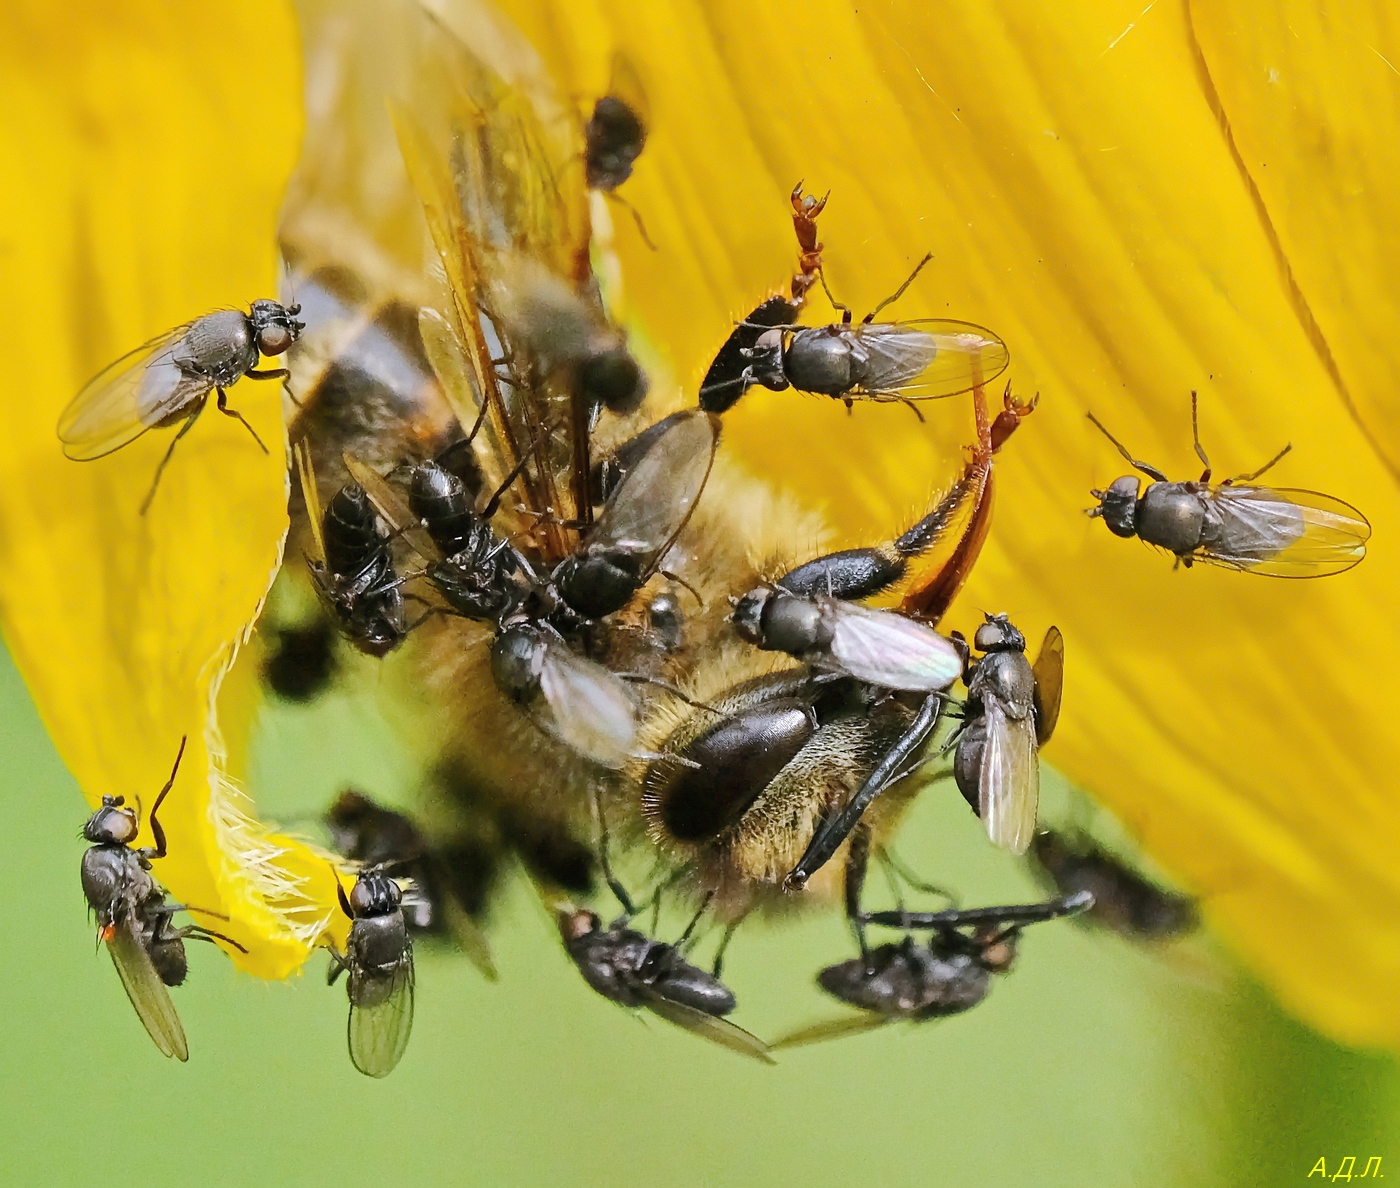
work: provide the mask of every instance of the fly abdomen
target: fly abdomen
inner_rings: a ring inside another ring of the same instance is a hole
[[[409,487],[409,503],[414,515],[421,520],[433,541],[444,554],[450,556],[470,546],[480,534],[484,526],[475,511],[473,497],[461,479],[437,463],[429,460],[414,468]]]
[[[324,537],[327,568],[336,575],[346,577],[358,575],[370,569],[376,561],[388,562],[386,540],[380,529],[376,512],[365,491],[359,484],[351,482],[345,485],[330,502],[324,517]]]
[[[716,1017],[722,1017],[736,1010],[737,999],[731,990],[711,974],[681,959],[673,946],[659,946],[666,951],[661,958],[666,964],[665,972],[652,983],[656,991],[669,1000]]]

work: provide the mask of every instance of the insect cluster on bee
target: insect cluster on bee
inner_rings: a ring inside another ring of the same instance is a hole
[[[290,231],[284,247],[301,305],[256,302],[250,315],[213,314],[148,345],[85,387],[59,427],[71,457],[92,458],[183,417],[183,436],[208,395],[256,372],[257,355],[288,351],[295,467],[286,576],[319,610],[296,628],[267,617],[267,680],[281,697],[306,700],[371,661],[380,698],[407,708],[433,791],[433,812],[404,813],[347,791],[327,813],[328,832],[356,879],[335,889],[350,932],[329,973],[348,975],[350,1057],[363,1074],[385,1076],[404,1054],[414,1016],[414,938],[450,937],[494,978],[482,925],[514,859],[556,917],[566,954],[597,993],[766,1062],[770,1046],[728,1020],[738,999],[720,977],[724,946],[750,914],[842,899],[861,952],[820,972],[819,986],[861,1014],[787,1036],[784,1044],[969,1010],[1010,967],[1025,925],[1087,911],[1114,886],[1037,835],[1040,755],[1060,716],[1065,641],[1052,625],[1033,664],[1022,633],[1005,614],[989,614],[971,641],[937,630],[988,537],[997,453],[1034,407],[1007,392],[993,417],[984,388],[1010,365],[1008,348],[992,330],[952,320],[878,320],[912,285],[930,256],[861,321],[829,294],[816,223],[826,204],[795,187],[789,204],[799,255],[786,292],[768,295],[733,327],[693,394],[649,383],[596,275],[588,189],[612,192],[628,180],[647,139],[649,117],[634,73],[597,102],[586,124],[562,110],[538,74],[489,67],[455,31],[425,14],[409,86],[391,102],[397,145],[423,213],[432,252],[408,285],[394,284],[404,266],[360,239],[307,252]],[[722,419],[753,388],[827,395],[876,418],[887,404],[967,396],[975,432],[954,479],[915,522],[876,545],[812,554],[823,525],[728,457]],[[1133,460],[1154,482],[1140,497],[1136,478],[1115,481],[1091,514],[1179,556],[1289,577],[1341,571],[1364,551],[1361,515],[1326,496],[1248,486],[1263,471],[1221,484],[1175,482]],[[913,796],[938,775],[951,777],[996,845],[1018,856],[1032,847],[1058,892],[1045,903],[972,909],[867,911],[862,896],[870,856],[889,864],[887,846]],[[83,882],[137,1010],[163,1051],[185,1053],[168,997],[166,951],[204,929],[168,929],[169,906],[148,870],[165,848],[152,810],[157,849],[132,851],[136,816],[109,805],[90,821]],[[691,927],[673,944],[638,930],[636,902],[613,870],[615,855],[652,870],[649,900],[693,907]],[[710,972],[689,960],[703,920],[726,929]],[[612,924],[584,905],[600,874],[622,909]],[[840,320],[801,324],[819,286]],[[869,946],[868,927],[900,929],[900,942]],[[335,634],[368,659],[336,659]]]

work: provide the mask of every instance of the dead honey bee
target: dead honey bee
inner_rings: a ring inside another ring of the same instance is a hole
[[[976,560],[989,525],[994,453],[1030,407],[1010,398],[994,421],[982,385],[1005,364],[1000,343],[984,335],[924,396],[970,391],[975,435],[957,477],[911,527],[881,545],[823,553],[824,524],[728,460],[716,417],[749,385],[777,374],[751,370],[766,326],[742,325],[722,348],[699,400],[651,383],[638,405],[631,379],[602,383],[597,376],[632,374],[626,334],[610,320],[590,254],[589,198],[577,128],[526,61],[494,42],[490,67],[469,43],[471,35],[424,16],[413,89],[392,104],[394,124],[436,256],[416,320],[423,353],[452,420],[412,439],[395,432],[360,449],[335,423],[305,419],[306,450],[368,496],[392,540],[394,583],[423,608],[405,645],[384,661],[382,695],[396,699],[436,762],[472,791],[449,806],[460,821],[528,820],[547,837],[583,838],[606,811],[617,847],[648,863],[671,892],[727,926],[810,885],[814,903],[839,887],[838,854],[857,825],[878,842],[896,827],[962,664],[952,644],[934,630]],[[819,201],[796,189],[791,200],[798,268],[772,324],[787,328],[820,275]],[[605,930],[582,908],[566,917],[565,941],[610,954],[618,944],[665,949],[621,924]],[[630,971],[628,986],[661,994],[702,981],[681,960]],[[895,331],[869,321],[829,336],[849,346],[889,345]],[[908,385],[872,372],[839,394],[884,397]],[[779,346],[791,350],[819,330],[783,330]]]

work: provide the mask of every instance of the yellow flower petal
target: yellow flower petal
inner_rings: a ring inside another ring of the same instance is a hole
[[[239,965],[263,976],[283,976],[301,963],[335,897],[325,863],[300,845],[264,835],[218,768],[219,731],[210,706],[235,645],[271,581],[286,526],[280,385],[240,382],[230,398],[273,450],[264,455],[241,426],[210,408],[179,446],[147,517],[137,511],[171,432],[156,431],[108,458],[80,465],[63,458],[54,432],[58,414],[90,374],[155,334],[218,306],[239,306],[276,293],[275,214],[298,145],[301,103],[295,32],[288,7],[277,2],[195,7],[143,1],[120,5],[20,5],[0,33],[0,164],[8,181],[0,200],[5,282],[0,300],[7,372],[5,464],[0,470],[0,604],[7,640],[57,747],[93,805],[106,793],[141,797],[146,810],[165,780],[183,734],[190,740],[178,780],[161,812],[170,850],[155,872],[179,901],[230,916],[219,928],[250,948]]]
[[[1397,459],[1395,257],[1397,36],[1380,7],[1297,4],[1266,16],[1209,6],[1098,1],[1070,7],[821,0],[782,5],[512,1],[503,5],[549,60],[566,95],[601,94],[615,47],[634,62],[650,99],[652,138],[623,194],[641,210],[660,251],[651,254],[619,219],[631,311],[693,385],[731,323],[792,269],[785,196],[798,179],[833,198],[820,223],[832,288],[860,314],[893,290],[927,249],[936,259],[890,316],[954,316],[989,325],[1011,345],[1017,390],[1045,398],[1001,458],[998,516],[989,546],[952,620],[966,631],[981,609],[1009,611],[1033,639],[1055,622],[1068,640],[1068,692],[1051,760],[1134,826],[1151,852],[1203,891],[1212,921],[1296,1012],[1346,1041],[1400,1043],[1393,989],[1400,980],[1400,815],[1393,795],[1397,647],[1391,619],[1400,507],[1386,458]],[[1290,439],[1296,448],[1270,479],[1331,493],[1359,505],[1374,522],[1376,549],[1356,571],[1320,582],[1275,582],[1222,571],[1186,571],[1085,519],[1089,489],[1123,473],[1123,461],[1083,417],[1091,407],[1135,451],[1180,478],[1196,478],[1187,392],[1200,389],[1204,441],[1222,476],[1254,469]],[[831,401],[755,391],[727,418],[726,445],[823,507],[850,538],[870,540],[906,524],[956,465],[952,446],[972,434],[965,400],[927,407],[927,428],[899,407],[843,409]]]

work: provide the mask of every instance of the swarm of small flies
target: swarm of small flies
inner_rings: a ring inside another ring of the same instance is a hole
[[[558,924],[561,947],[592,991],[763,1062],[777,1048],[970,1010],[1012,966],[1026,925],[1075,915],[1142,943],[1168,942],[1197,926],[1195,901],[1150,880],[1082,830],[1050,828],[1039,820],[1039,755],[1059,717],[1066,643],[1053,625],[1035,649],[1005,614],[989,614],[970,640],[937,628],[976,562],[990,527],[995,463],[1036,402],[986,392],[1010,364],[1008,347],[993,331],[966,322],[892,317],[929,257],[860,316],[830,294],[816,225],[826,203],[797,186],[771,222],[796,233],[794,270],[736,323],[691,391],[653,385],[609,311],[592,214],[603,200],[629,210],[650,249],[642,214],[618,194],[645,148],[649,114],[635,74],[621,59],[590,112],[568,110],[539,81],[509,83],[446,25],[424,14],[411,87],[391,102],[392,125],[431,242],[422,269],[407,276],[364,236],[317,224],[315,208],[288,213],[284,297],[202,315],[133,351],[91,380],[62,415],[57,432],[70,459],[97,460],[151,430],[171,437],[139,512],[160,498],[160,477],[208,399],[266,450],[232,403],[243,379],[282,382],[291,444],[291,527],[280,588],[258,628],[268,695],[302,703],[325,695],[357,664],[375,664],[381,696],[402,706],[430,755],[420,816],[348,788],[324,812],[328,870],[350,929],[343,953],[330,943],[329,982],[345,975],[350,1059],[364,1075],[386,1076],[406,1051],[415,1007],[414,942],[438,937],[496,978],[486,920],[511,871],[527,880]],[[726,456],[724,417],[741,399],[801,400],[794,392],[840,400],[857,416],[923,419],[933,400],[970,406],[973,429],[952,481],[919,516],[874,545],[812,555],[794,542],[820,537],[821,523]],[[1091,515],[1176,557],[1256,575],[1299,578],[1340,573],[1361,561],[1370,528],[1362,514],[1333,496],[1258,484],[1288,448],[1255,472],[1216,482],[1196,431],[1201,477],[1178,481],[1136,457],[1089,414],[1132,471],[1096,491]],[[135,848],[141,809],[109,797],[85,825],[82,888],[134,1009],[162,1053],[188,1059],[187,1043],[168,990],[186,979],[185,939],[236,944],[211,928],[171,923],[179,911],[157,880],[167,844],[157,816],[175,773],[148,812],[155,847]],[[724,952],[744,920],[839,903],[854,941],[816,980],[847,1012],[768,1044],[730,1020],[738,999],[723,977]],[[965,908],[903,867],[889,849],[905,810],[922,789],[955,785],[994,845],[1033,864],[1052,897],[1037,903]],[[889,874],[897,905],[872,909],[863,892],[872,860]],[[691,919],[673,940],[654,935],[663,902]],[[696,943],[717,929],[721,939],[701,963]],[[939,897],[938,908],[908,904],[904,893]]]

